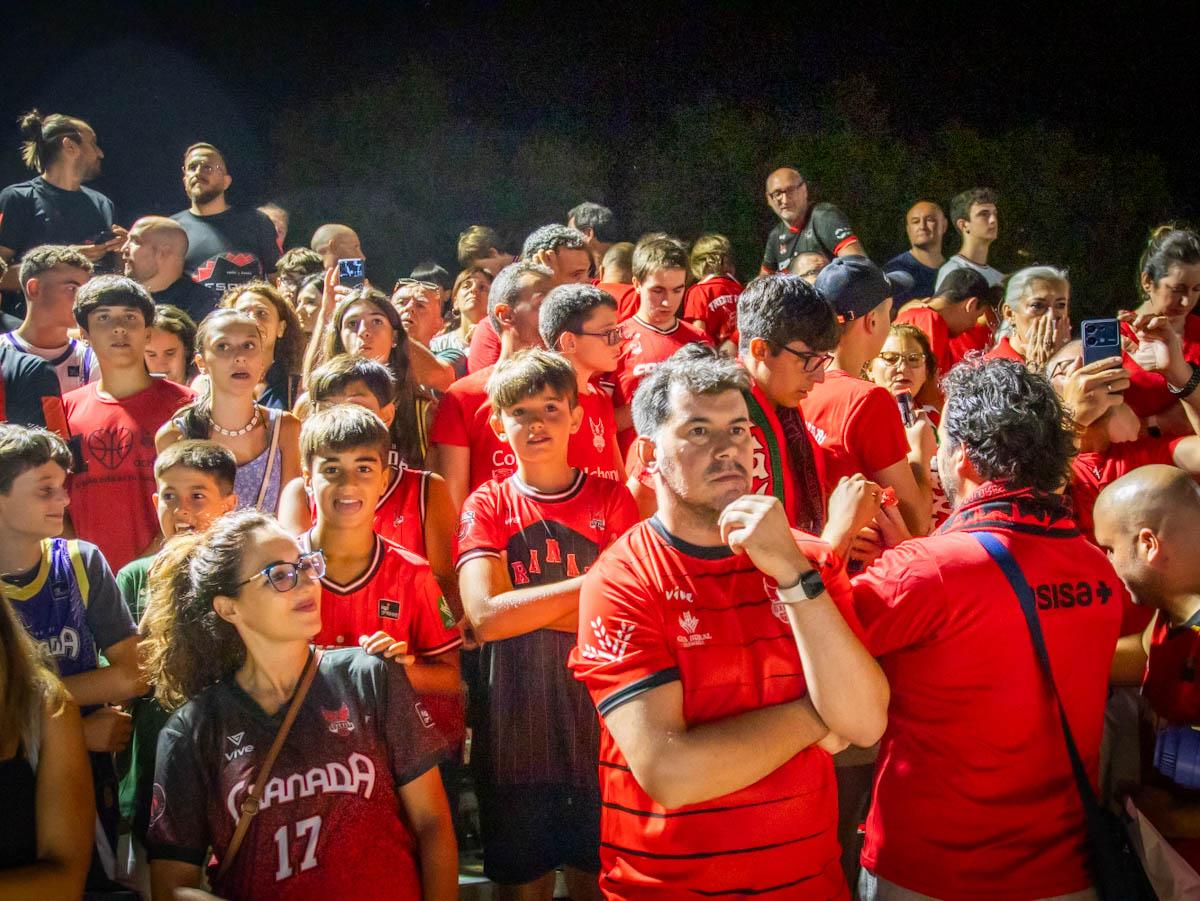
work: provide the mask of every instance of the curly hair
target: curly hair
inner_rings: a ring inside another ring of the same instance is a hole
[[[255,530],[278,525],[273,518],[251,508],[220,516],[207,531],[179,535],[171,539],[155,559],[149,571],[150,598],[143,621],[146,674],[161,705],[169,711],[182,705],[199,692],[236,671],[244,663],[247,651],[235,627],[217,614],[212,603],[218,595],[237,597],[244,553]]]
[[[241,296],[248,293],[256,296],[273,306],[280,321],[286,323],[284,333],[276,341],[273,354],[274,362],[289,376],[299,375],[303,355],[305,338],[294,308],[273,285],[264,281],[252,281],[229,288],[219,302],[218,306],[222,308],[234,308]]]
[[[969,358],[945,375],[941,385],[947,397],[942,418],[949,451],[961,446],[981,477],[1014,488],[1031,488],[1048,493],[1060,490],[1070,477],[1070,463],[1076,452],[1072,422],[1048,380],[1012,360]]]

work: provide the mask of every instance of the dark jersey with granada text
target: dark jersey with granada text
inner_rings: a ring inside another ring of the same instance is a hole
[[[504,785],[545,784],[584,786],[595,790],[598,730],[595,712],[585,689],[572,679],[566,664],[576,637],[571,633],[544,628],[484,645],[481,651],[484,721],[477,730],[475,751],[490,782]],[[569,489],[552,495],[534,490],[515,475],[502,482],[488,482],[476,490],[465,502],[460,525],[457,566],[477,557],[503,558],[514,589],[555,583],[584,574],[610,544],[637,521],[637,509],[627,488],[614,480],[579,473]]]
[[[211,886],[218,897],[242,899],[321,899],[370,896],[374,899],[413,899],[421,894],[415,842],[400,811],[397,790],[437,765],[443,753],[443,741],[430,716],[414,695],[402,667],[356,650],[327,651],[271,772],[258,811],[229,872]],[[147,841],[151,859],[177,860],[199,866],[223,857],[234,830],[241,805],[286,713],[286,706],[270,717],[229,677],[202,692],[170,718],[160,735]]]

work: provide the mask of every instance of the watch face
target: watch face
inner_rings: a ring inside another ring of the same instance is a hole
[[[806,597],[813,598],[821,594],[825,589],[822,577],[816,569],[802,576],[800,583],[805,593]]]

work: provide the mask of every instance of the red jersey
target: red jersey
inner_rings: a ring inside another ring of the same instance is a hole
[[[1126,590],[1102,551],[1088,543],[1054,497],[1007,491],[989,482],[966,500],[937,534],[890,549],[853,583],[855,604],[871,653],[879,658],[892,689],[887,728],[881,742],[862,862],[879,876],[914,891],[940,898],[988,897],[997,901],[1050,897],[1082,890],[1092,883],[1086,868],[1084,816],[1062,737],[1058,709],[1035,656],[1018,600],[1001,570],[969,531],[986,530],[1001,535],[1036,594],[1040,623],[1070,726],[1093,786],[1096,782],[1109,674]]]
[[[809,430],[825,454],[825,488],[830,494],[842,477],[860,473],[871,479],[876,473],[907,458],[909,446],[896,401],[886,389],[842,371],[826,370],[824,382],[815,384],[801,405]]]
[[[614,406],[618,408],[629,405],[641,380],[662,362],[669,358],[681,347],[696,342],[712,343],[706,335],[687,323],[677,320],[672,328],[664,331],[645,323],[635,315],[625,325],[628,337],[623,346],[617,367],[613,374],[615,383]]]
[[[595,789],[598,730],[595,712],[585,689],[572,679],[565,663],[576,639],[572,633],[544,628],[485,644],[479,653],[484,682],[478,736],[478,758],[488,783],[506,785],[537,784],[576,785]],[[515,476],[502,483],[488,482],[466,500],[461,514],[457,566],[477,557],[500,557],[514,589],[551,584],[582,575],[595,563],[603,550],[639,520],[636,505],[624,484],[579,473],[569,488],[553,495],[535,490]]]
[[[724,547],[696,547],[670,535],[656,517],[633,528],[606,553],[588,575],[581,592],[578,641],[570,665],[589,690],[601,718],[601,888],[612,898],[677,898],[692,894],[777,897],[848,898],[836,835],[837,791],[830,755],[812,745],[755,784],[709,801],[670,811],[655,802],[636,781],[621,750],[603,723],[605,715],[644,691],[677,680],[683,687],[683,716],[689,725],[715,722],[753,710],[799,699],[807,693],[805,676],[784,607],[777,601],[772,584],[744,557]],[[843,568],[824,543],[797,532],[799,547],[820,568],[832,598],[856,632],[858,628]]]
[[[146,389],[120,400],[101,395],[95,382],[68,392],[62,399],[76,466],[68,482],[71,519],[78,537],[98,545],[115,572],[145,551],[161,532],[152,499],[156,486],[153,472],[156,432],[180,408],[196,397],[191,389],[163,379],[154,379]]]
[[[570,437],[568,448],[568,460],[570,465],[591,475],[623,482],[623,474],[618,468],[618,453],[617,432],[612,399],[607,393],[590,384],[579,395],[579,403],[583,410],[581,428]]]
[[[913,305],[900,312],[894,321],[897,324],[905,323],[913,325],[926,335],[930,343],[933,354],[937,364],[939,374],[945,374],[957,361],[951,347],[951,336],[945,320],[936,310],[924,305]]]
[[[1180,400],[1169,391],[1165,377],[1161,372],[1153,372],[1143,369],[1129,353],[1123,353],[1123,365],[1130,376],[1130,387],[1124,392],[1124,400],[1141,419],[1161,413],[1175,406]],[[1186,319],[1184,333],[1181,338],[1184,357],[1189,363],[1200,364],[1200,317],[1188,315]],[[1136,336],[1129,323],[1121,323],[1122,336],[1127,344],[1138,345]]]
[[[498,438],[490,423],[492,408],[486,389],[486,383],[494,367],[490,365],[454,382],[441,397],[430,433],[430,444],[443,444],[470,448],[469,491],[490,480],[502,481],[516,472],[516,458],[510,446]]]
[[[454,627],[454,618],[426,561],[399,546],[376,535],[374,553],[365,572],[349,584],[338,584],[327,575],[322,579],[321,630],[312,640],[315,645],[329,647],[355,647],[361,636],[383,631],[396,639],[408,643],[409,653],[419,658],[431,658],[458,648],[462,643],[462,636]],[[448,741],[455,741],[463,735],[463,716],[461,699],[453,696],[421,695]],[[306,552],[311,549],[311,532],[300,536],[301,545]]]
[[[1014,361],[1024,365],[1026,361],[1024,357],[1015,350],[1012,346],[1008,336],[1003,336],[991,350],[984,354],[984,358],[989,360],[994,359],[1005,359]]]
[[[489,317],[484,316],[474,327],[468,348],[467,363],[467,370],[468,374],[494,365],[499,359],[501,347],[499,337]]]
[[[618,320],[622,322],[636,314],[640,302],[640,298],[636,290],[631,284],[615,283],[597,283],[596,287],[607,293],[617,301],[618,307]]]
[[[266,783],[258,812],[228,873],[217,879],[215,866],[208,869],[213,891],[221,897],[250,900],[283,898],[318,901],[331,898],[366,897],[404,901],[422,896],[415,842],[398,807],[397,790],[435,767],[444,754],[444,743],[423,705],[414,695],[402,667],[356,650],[326,652]],[[230,676],[199,694],[169,718],[159,737],[147,841],[151,860],[175,860],[199,866],[224,858],[240,813],[240,805],[263,764],[285,711],[269,717]]]
[[[950,339],[950,345],[955,363],[960,362],[971,352],[980,351],[987,351],[991,346],[994,333],[992,328],[985,324],[977,324],[965,332]]]
[[[427,557],[424,529],[430,472],[401,466],[377,505],[373,528],[382,537],[423,558]]]
[[[737,327],[737,312],[738,296],[743,292],[743,286],[729,274],[707,276],[688,288],[685,295],[683,318],[688,322],[702,321],[707,335],[718,346],[731,338]]]

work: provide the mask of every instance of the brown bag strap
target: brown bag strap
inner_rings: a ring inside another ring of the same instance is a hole
[[[250,791],[243,799],[240,805],[241,812],[232,837],[220,862],[217,874],[218,880],[227,873],[233,862],[254,817],[258,811],[262,795],[274,764],[288,735],[315,676],[323,651],[315,649],[306,666],[288,709]]]

